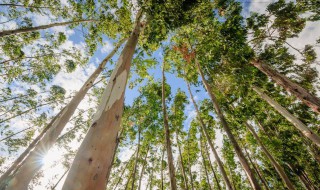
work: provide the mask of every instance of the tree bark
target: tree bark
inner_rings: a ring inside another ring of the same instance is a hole
[[[109,182],[109,178],[110,178],[111,171],[115,156],[116,156],[116,154],[120,141],[123,130],[122,129],[119,133],[118,137],[117,138],[115,150],[113,154],[112,160],[112,164],[109,166],[108,171],[106,175],[106,179],[107,183]]]
[[[218,116],[223,127],[229,139],[233,146],[241,164],[247,176],[249,181],[252,188],[256,190],[261,190],[261,188],[254,175],[252,170],[249,165],[240,147],[231,131],[231,130],[224,116],[216,98],[211,88],[207,82],[201,69],[199,62],[196,59],[196,65],[199,73],[201,77],[203,83],[207,91],[208,92],[213,104],[216,111],[217,116]]]
[[[133,180],[132,178],[131,190],[134,190],[135,178],[136,175],[139,156],[140,150],[140,144],[141,134],[140,127],[137,128],[139,128],[138,131],[138,145],[135,161],[134,170],[132,175],[133,177],[132,176]]]
[[[37,31],[40,30],[46,29],[57,26],[63,26],[76,23],[93,22],[97,20],[95,20],[89,19],[91,20],[87,20],[69,21],[65,22],[55,23],[39,26],[32,27],[28,28],[23,28],[11,30],[5,30],[0,32],[0,38],[3,37],[13,35],[24,33]]]
[[[202,159],[205,172],[207,183],[209,187],[210,190],[212,189],[211,187],[209,178],[207,168],[205,159],[203,151],[203,144],[201,140],[201,136],[200,138],[200,150]]]
[[[283,87],[286,91],[290,93],[300,100],[309,107],[315,112],[319,114],[320,114],[320,99],[317,97],[313,95],[299,85],[291,81],[290,79],[274,70],[267,64],[266,64],[256,60],[251,62],[254,66],[269,77],[279,85]]]
[[[91,87],[93,83],[99,75],[103,70],[106,64],[113,56],[124,41],[125,40],[121,40],[120,42],[108,56],[101,62],[99,66],[89,78],[82,87],[72,99],[69,104],[64,107],[60,114],[58,114],[40,135],[40,136],[35,139],[36,142],[33,142],[30,144],[22,158],[17,158],[21,161],[19,163],[24,160],[19,170],[11,181],[8,187],[8,190],[21,189],[21,190],[26,189],[28,185],[33,177],[41,168],[42,164],[39,162],[54,144],[71,117],[86,94]]]
[[[189,142],[190,138],[189,134],[190,136],[190,130],[189,128],[188,139],[188,147],[187,151],[188,155],[188,167],[190,178],[191,186],[191,190],[194,190],[193,180],[191,168],[190,161],[190,155],[188,154],[190,154],[189,150],[190,152],[189,148],[190,148]]]
[[[138,190],[142,190],[141,189],[142,180],[145,169],[146,164],[147,164],[146,160],[149,152],[149,146],[148,146],[144,160],[144,163],[143,163],[140,175],[139,182]]]
[[[198,121],[200,122],[200,129],[202,133],[204,133],[205,136],[208,142],[216,160],[220,171],[222,175],[224,181],[228,190],[232,190],[233,189],[229,179],[227,175],[222,162],[213,144],[210,136],[207,131],[207,129],[204,123],[202,117],[201,119],[200,112],[198,106],[195,101],[193,95],[191,91],[190,84],[187,82],[188,91],[190,95],[191,101],[192,101],[197,114]]]
[[[179,142],[178,134],[178,130],[176,130],[176,138],[178,149],[180,160],[180,165],[182,172],[184,182],[185,188],[187,190],[189,190],[188,185],[188,181],[186,176],[186,172],[184,166],[183,159],[181,151],[181,148]]]
[[[168,161],[169,166],[170,182],[171,186],[171,190],[175,190],[177,189],[175,173],[174,163],[173,159],[171,143],[170,136],[170,132],[167,115],[166,109],[165,96],[165,75],[164,73],[165,61],[163,62],[162,75],[162,100],[163,118],[164,126],[165,130],[166,142],[166,146]]]
[[[253,128],[248,122],[244,122],[245,126],[247,127],[254,137],[260,146],[262,150],[268,158],[275,169],[282,179],[284,183],[287,187],[288,189],[293,190],[295,189],[294,186],[286,174],[284,170],[280,165],[273,157],[266,148],[259,137],[256,133]],[[250,158],[248,154],[249,159],[250,161]]]
[[[221,190],[221,188],[218,178],[214,169],[211,161],[210,156],[207,145],[205,143],[205,149],[207,157],[208,157],[209,165],[213,173],[216,183],[218,188],[216,189]]]
[[[253,90],[263,99],[267,102],[276,110],[290,122],[299,130],[300,130],[303,135],[308,138],[319,147],[320,147],[320,137],[316,134],[298,119],[279,104],[260,90],[260,89],[254,86],[253,85]]]
[[[72,165],[69,173],[62,189],[67,190],[103,189],[105,186],[105,178],[112,163],[112,156],[115,150],[117,134],[120,129],[120,126],[124,103],[124,97],[126,85],[130,69],[132,59],[141,29],[143,25],[140,23],[141,13],[139,11],[137,18],[136,25],[121,54],[115,68],[112,73],[110,80],[102,96],[102,99],[95,115],[91,126],[77,153]]]

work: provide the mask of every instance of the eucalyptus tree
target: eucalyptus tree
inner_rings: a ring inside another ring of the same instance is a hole
[[[166,5],[160,4],[151,1],[147,3],[142,2],[142,6],[143,10],[137,12],[134,28],[111,76],[109,82],[103,95],[102,101],[98,108],[97,113],[93,120],[94,120],[84,140],[81,145],[65,182],[63,189],[71,189],[104,188],[104,177],[109,167],[112,163],[112,156],[115,149],[115,143],[121,119],[123,106],[124,94],[131,63],[135,48],[137,44],[140,33],[145,24],[141,20],[143,12],[141,11],[146,11],[147,17],[154,16],[164,16],[163,23],[168,23],[168,27],[174,28],[192,21],[190,17],[191,9],[198,3],[196,2],[191,4],[191,6],[185,2],[179,2],[173,3],[171,8],[177,12],[169,14],[162,12]],[[150,27],[160,20],[152,18],[147,18],[148,27],[146,31],[151,37]],[[101,138],[96,138],[102,135],[108,135]],[[77,185],[73,184],[74,180],[78,182]],[[168,19],[173,15],[175,19]],[[101,151],[103,146],[105,151]],[[159,31],[154,31],[154,34]],[[88,182],[88,175],[90,180]]]
[[[8,184],[8,189],[12,188],[13,189],[19,188],[22,189],[27,187],[33,177],[41,167],[37,161],[51,148],[56,141],[59,135],[68,122],[71,117],[75,111],[79,104],[93,84],[96,79],[103,70],[106,64],[118,50],[124,40],[122,40],[115,48],[101,63],[95,71],[89,78],[68,105],[62,109],[58,115],[52,120],[40,134],[30,145],[20,157],[16,160],[12,166],[1,178],[3,184]]]
[[[175,132],[175,135],[176,145],[178,149],[178,156],[179,164],[181,171],[180,170],[182,177],[183,183],[181,184],[181,188],[188,190],[189,189],[188,185],[188,181],[186,168],[185,166],[186,164],[183,159],[182,154],[181,146],[183,146],[183,145],[180,141],[181,138],[181,142],[182,141],[186,134],[183,130],[183,122],[186,118],[185,113],[184,115],[185,105],[187,102],[187,97],[185,93],[179,89],[175,95],[173,103],[170,110],[169,121],[171,123],[172,127]]]

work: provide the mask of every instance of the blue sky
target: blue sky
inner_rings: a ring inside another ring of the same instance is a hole
[[[116,41],[108,39],[106,36],[102,45],[98,49],[85,67],[78,67],[74,73],[67,73],[61,72],[54,79],[51,84],[55,84],[60,85],[66,89],[70,93],[78,90],[84,82],[94,70],[100,62],[113,49],[113,45]],[[320,33],[320,22],[308,23],[305,29],[298,38],[289,40],[291,43],[300,48],[304,47],[305,44],[313,43]],[[83,40],[82,36],[78,30],[71,30],[66,27],[57,27],[49,29],[50,32],[55,32],[62,31],[67,33],[69,37],[67,42],[64,45],[64,47],[76,47],[80,49],[83,48]],[[274,1],[268,0],[255,0],[257,1],[244,0],[242,4],[245,5],[243,12],[244,17],[248,16],[250,11],[254,11],[263,12],[268,4]],[[181,79],[176,77],[174,74],[166,73],[167,82],[171,85],[173,96],[179,87],[183,91],[187,92],[187,88],[185,82]],[[154,75],[155,79],[161,80],[161,67],[162,63],[161,48],[153,54],[153,58],[157,59],[159,63],[155,68],[149,70],[150,74]],[[135,97],[136,97],[140,94],[137,90],[139,86],[132,89],[127,88],[125,98],[125,104],[131,104]],[[50,23],[50,19],[45,15],[31,15],[35,25],[38,25]],[[208,97],[204,89],[201,86],[196,88],[192,87],[194,95],[198,101]],[[195,117],[195,112],[192,105],[190,103],[185,111],[188,118],[185,124],[185,128],[187,129],[191,120]],[[27,122],[22,118],[18,118],[10,123],[20,129],[29,127]],[[0,25],[0,29],[6,29],[15,28],[15,21]],[[88,107],[96,106],[89,102],[86,98],[79,107],[84,109]],[[57,159],[63,159],[60,157],[56,156],[60,150],[56,147],[54,147],[51,157],[57,157]],[[43,180],[45,186],[45,182],[52,178],[51,174],[46,174]],[[57,166],[58,170],[56,171],[51,168],[53,175],[59,173],[59,170],[63,170],[63,167]],[[130,153],[123,149],[125,157],[129,157]],[[116,63],[119,53],[112,58]],[[107,69],[112,69],[113,65],[107,64]],[[73,142],[76,149],[80,142]],[[0,17],[0,23],[7,19]],[[36,189],[43,189],[43,186],[39,185]],[[59,111],[57,109],[51,114],[53,115]],[[19,86],[24,84],[17,84],[16,89],[18,90]],[[196,93],[195,89],[200,90],[200,92]],[[68,124],[67,129],[73,126],[69,125]],[[316,50],[319,55],[319,48]],[[48,166],[48,171],[50,171],[50,167]],[[2,143],[0,146],[5,146]],[[53,162],[58,160],[51,160]]]

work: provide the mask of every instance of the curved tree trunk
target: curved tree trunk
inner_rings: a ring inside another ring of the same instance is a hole
[[[101,62],[99,66],[89,78],[82,87],[72,99],[69,104],[64,107],[61,111],[47,126],[43,131],[29,146],[21,156],[17,159],[17,163],[13,164],[12,172],[16,167],[13,165],[21,165],[19,169],[13,178],[9,183],[8,190],[22,189],[27,189],[27,187],[34,175],[41,169],[42,165],[40,161],[47,152],[54,144],[71,117],[74,113],[80,103],[96,79],[103,70],[106,64],[113,56],[124,41],[125,40],[121,40],[120,42],[108,56]],[[23,163],[20,162],[23,161]]]
[[[105,187],[105,178],[112,163],[112,157],[115,150],[117,136],[120,129],[120,126],[124,103],[124,97],[126,85],[130,69],[132,59],[138,40],[142,24],[140,23],[141,13],[140,11],[137,16],[137,19],[135,27],[123,50],[113,71],[108,84],[104,92],[99,106],[95,115],[91,126],[76,155],[66,180],[62,189],[67,190],[104,189]]]
[[[195,101],[193,95],[191,91],[190,84],[187,82],[188,91],[190,95],[190,97],[192,101],[197,114],[197,117],[200,123],[201,131],[205,136],[208,142],[216,160],[220,171],[222,175],[224,181],[226,185],[226,189],[232,190],[233,189],[229,179],[227,175],[222,162],[213,144],[210,136],[207,131],[207,129],[200,115],[200,112],[198,106]]]
[[[262,150],[268,158],[273,166],[276,170],[277,172],[280,176],[287,187],[288,189],[293,190],[295,189],[294,186],[286,174],[284,170],[273,157],[266,148],[259,137],[256,133],[253,128],[248,122],[244,122],[245,126],[247,127],[254,137],[260,146]],[[250,161],[250,156],[249,159]]]
[[[166,141],[167,159],[168,157],[169,170],[170,178],[171,190],[176,190],[177,188],[176,183],[175,170],[173,160],[172,150],[170,136],[170,131],[168,122],[168,118],[166,110],[165,95],[165,77],[164,73],[165,61],[163,62],[162,75],[162,100],[163,118],[164,125],[165,131]]]
[[[247,176],[249,181],[252,188],[256,190],[261,190],[261,188],[253,173],[253,172],[248,163],[240,147],[231,131],[231,129],[226,121],[226,120],[222,111],[211,88],[207,82],[201,69],[199,62],[196,59],[196,65],[199,73],[201,77],[203,83],[207,91],[208,92],[213,104],[216,111],[216,113],[220,120],[220,122],[226,133],[230,141],[233,146],[241,164]]]
[[[71,21],[65,22],[55,23],[39,26],[27,28],[23,28],[11,30],[5,30],[0,32],[0,38],[6,36],[18,34],[23,33],[32,32],[40,30],[46,29],[57,26],[63,26],[76,23],[93,22],[97,20],[93,20],[91,19],[89,20],[85,20]]]
[[[320,99],[317,97],[311,94],[306,90],[299,85],[291,81],[290,79],[274,70],[267,64],[263,63],[260,61],[252,61],[251,63],[262,72],[272,79],[274,81],[279,85],[283,87],[286,91],[295,96],[314,111],[315,112],[319,114],[320,114]]]
[[[181,151],[181,148],[179,142],[178,134],[178,130],[176,130],[176,138],[178,149],[180,164],[180,165],[182,172],[184,182],[185,188],[187,190],[189,190],[188,185],[188,181],[186,176],[186,172],[184,166],[183,159]]]
[[[252,86],[253,90],[263,99],[266,101],[276,110],[290,122],[299,130],[301,131],[304,136],[308,138],[319,147],[320,147],[320,137],[316,134],[298,119],[279,104],[260,90],[259,88]]]

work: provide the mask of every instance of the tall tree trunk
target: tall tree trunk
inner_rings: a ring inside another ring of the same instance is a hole
[[[115,185],[113,189],[114,190],[116,190],[118,185],[119,185],[121,181],[123,178],[122,177],[124,174],[130,162],[132,161],[133,157],[133,156],[135,153],[131,156],[131,157],[127,162],[124,167],[124,168],[121,173],[119,179]]]
[[[93,22],[97,20],[95,20],[89,19],[91,20],[87,20],[69,21],[65,22],[55,23],[39,26],[27,28],[23,28],[11,30],[5,30],[0,32],[0,38],[6,36],[18,34],[23,33],[32,32],[40,30],[46,29],[57,26],[63,26],[76,23]]]
[[[251,63],[262,72],[264,73],[279,85],[283,87],[286,91],[295,96],[314,111],[315,112],[319,114],[320,114],[320,99],[317,97],[313,95],[299,85],[291,81],[290,79],[274,70],[267,64],[263,63],[260,61],[252,61]]]
[[[42,165],[39,161],[40,161],[47,152],[54,144],[71,117],[74,113],[80,103],[96,79],[103,70],[106,64],[112,57],[116,52],[124,41],[125,40],[121,40],[111,53],[101,62],[99,66],[89,78],[82,87],[72,99],[69,104],[65,106],[61,112],[49,123],[43,131],[29,146],[21,156],[17,159],[17,163],[13,164],[13,168],[8,169],[12,171],[16,168],[15,165],[20,165],[19,169],[13,178],[9,183],[8,190],[13,189],[27,189],[27,187],[34,175],[41,169]]]
[[[266,148],[259,137],[256,133],[253,128],[248,122],[244,122],[245,126],[247,127],[254,137],[260,146],[262,150],[268,158],[275,169],[282,179],[284,183],[287,187],[288,189],[293,190],[295,189],[294,186],[286,174],[284,170],[279,164],[273,157]],[[249,159],[250,161],[250,156]]]
[[[216,183],[218,188],[216,189],[221,190],[221,188],[218,178],[214,169],[211,161],[210,156],[207,145],[205,143],[205,149],[207,157],[208,157],[209,165],[213,173]]]
[[[209,178],[207,169],[206,162],[203,151],[203,140],[201,140],[202,138],[202,136],[200,136],[200,150],[202,159],[205,172],[207,183],[209,187],[210,190],[212,189],[211,187]]]
[[[138,131],[138,145],[135,161],[134,170],[132,175],[133,177],[132,176],[133,180],[132,178],[131,190],[134,190],[135,178],[137,170],[138,164],[139,155],[140,151],[140,145],[141,135],[140,126],[137,128],[139,128]]]
[[[190,154],[189,156],[190,152],[190,149],[189,151],[190,145],[189,147],[190,134],[190,130],[189,128],[188,139],[188,147],[187,151],[188,155],[188,167],[190,178],[191,186],[191,190],[194,190],[193,180],[191,168],[190,159]]]
[[[76,155],[62,190],[67,190],[103,189],[105,186],[105,178],[112,163],[112,157],[115,150],[117,135],[120,128],[121,119],[123,111],[125,89],[133,55],[137,44],[142,24],[140,23],[141,13],[139,11],[135,28],[127,42],[111,75],[110,80],[104,92],[99,106],[95,115],[91,126]]]
[[[296,168],[295,167],[295,166],[290,163],[286,163],[288,167],[289,167],[291,171],[297,175],[300,181],[305,187],[308,190],[317,190],[317,188],[312,185],[309,184],[308,179],[307,181],[305,177],[302,173],[302,171],[300,171]]]
[[[165,95],[165,75],[164,73],[165,61],[163,61],[162,76],[162,100],[163,118],[164,125],[165,131],[166,141],[167,159],[168,157],[169,170],[170,178],[171,190],[176,190],[177,188],[176,183],[175,170],[173,160],[172,150],[170,136],[170,131],[168,122],[168,118],[166,110]]]
[[[227,189],[231,190],[233,189],[229,179],[226,173],[222,162],[213,144],[210,136],[207,131],[207,129],[204,123],[202,117],[201,119],[200,112],[198,106],[195,101],[193,95],[191,91],[190,85],[187,81],[188,92],[189,90],[190,97],[192,101],[197,114],[197,117],[200,123],[201,131],[202,134],[203,132],[208,142],[216,160],[220,171],[221,173]]]
[[[163,164],[165,149],[165,145],[163,143],[163,147],[161,159],[161,190],[164,190],[164,178],[163,180],[164,176],[163,173],[164,169]]]
[[[263,177],[259,171],[258,167],[254,164],[250,156],[245,147],[244,148],[245,152],[247,157],[248,157],[248,159],[256,173],[260,179],[263,185],[265,186],[266,190],[269,190],[269,188],[266,181],[265,181]]]
[[[217,116],[218,116],[223,127],[230,141],[233,146],[241,164],[247,176],[249,181],[252,188],[256,190],[261,190],[261,188],[254,175],[252,170],[249,165],[240,147],[231,131],[231,129],[225,119],[224,115],[221,110],[217,100],[211,88],[207,82],[199,64],[198,60],[196,60],[196,65],[199,73],[201,77],[203,83],[207,91],[208,92],[213,104],[216,111]]]
[[[149,151],[149,145],[146,152],[146,154],[143,161],[144,161],[143,165],[142,166],[141,172],[139,178],[139,183],[138,190],[141,190],[141,187],[143,175],[145,171],[145,167],[147,164],[147,160],[146,162]]]
[[[180,165],[182,172],[184,183],[185,189],[188,190],[189,190],[188,185],[188,181],[186,176],[186,172],[184,166],[183,159],[181,151],[181,148],[179,142],[178,133],[179,135],[178,130],[176,130],[176,138],[178,149],[180,159],[179,159],[180,161]]]
[[[54,186],[51,187],[51,190],[54,190],[63,178],[67,173],[69,170],[69,168],[68,168],[59,179]]]
[[[308,138],[319,147],[320,147],[320,137],[316,134],[298,119],[293,115],[289,112],[283,107],[271,98],[264,93],[258,88],[253,86],[253,90],[263,99],[266,101],[276,110],[290,122],[299,130],[300,130],[303,135]]]

